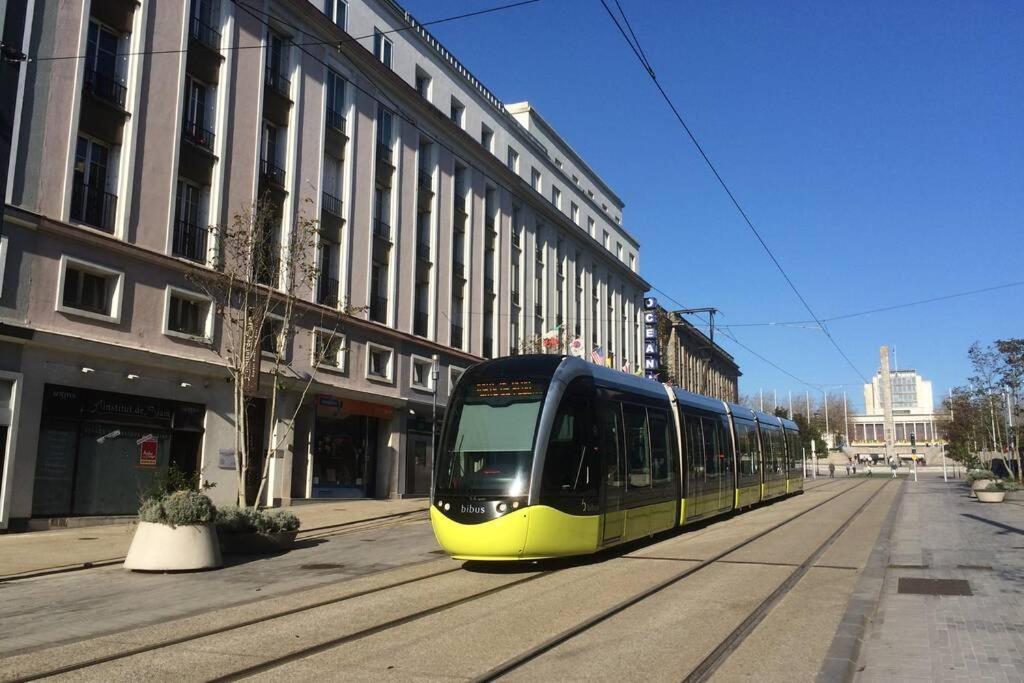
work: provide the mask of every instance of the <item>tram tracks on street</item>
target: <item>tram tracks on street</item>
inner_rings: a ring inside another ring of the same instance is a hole
[[[287,609],[180,636],[146,644],[40,671],[34,671],[9,680],[20,682],[75,672],[234,632],[239,632],[271,622],[329,607],[362,597],[384,592],[412,584],[423,583],[464,570],[460,565]],[[225,674],[216,675],[212,680],[221,681],[235,680],[277,669],[282,666],[433,616],[555,574],[575,564],[571,561],[562,567],[553,569],[538,568],[528,575],[382,621],[343,635],[321,641]],[[693,567],[684,570],[587,620],[513,659],[506,662],[480,676],[475,680],[492,680],[518,668],[562,643],[723,558],[865,484],[866,480],[839,491],[820,502],[751,536]],[[331,525],[345,529],[352,527],[344,525]]]
[[[513,672],[557,647],[581,635],[602,623],[708,567],[718,564],[728,556],[783,527],[867,484],[869,480],[865,479],[860,482],[839,492],[832,496],[735,544],[692,566],[678,572],[632,596],[569,628],[472,679],[476,683],[493,681]],[[812,553],[810,560],[812,564],[885,487],[883,483],[844,523],[840,528]],[[728,654],[726,645],[719,645],[705,660],[719,652],[719,648],[723,648],[720,658],[715,659],[708,675],[724,661]],[[776,602],[798,582],[799,577],[777,596]],[[772,602],[752,626],[756,626],[774,603]],[[749,635],[749,631],[742,634],[742,639],[733,641],[736,645]]]

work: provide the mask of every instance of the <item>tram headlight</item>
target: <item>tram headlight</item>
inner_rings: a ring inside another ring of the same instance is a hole
[[[439,500],[436,503],[437,507],[439,508],[443,508],[443,501]]]
[[[499,513],[503,513],[507,511],[508,507],[506,503],[502,502],[497,505],[497,510]]]
[[[445,511],[451,510],[450,509],[450,505],[449,503],[445,503],[443,507]]]

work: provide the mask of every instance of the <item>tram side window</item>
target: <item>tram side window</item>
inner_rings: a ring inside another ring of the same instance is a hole
[[[719,431],[715,420],[708,418],[701,418],[703,430],[705,462],[706,476],[708,480],[717,479],[720,475],[720,460],[721,448],[719,436]]]
[[[786,431],[786,436],[789,447],[790,455],[790,470],[795,473],[802,473],[803,465],[803,456],[800,445],[798,433]]]
[[[588,405],[585,401],[573,400],[568,395],[562,402],[554,421],[545,460],[542,482],[542,491],[549,493],[561,493],[592,494],[597,492],[599,484],[598,469],[599,455],[595,449],[586,443],[584,430]]]
[[[646,421],[646,410],[642,407],[623,403],[623,414],[625,430],[626,455],[629,471],[629,488],[650,488],[651,482],[650,446]]]
[[[754,425],[744,420],[736,419],[735,423],[736,431],[736,439],[739,451],[738,455],[739,475],[743,477],[750,477],[758,473],[756,433]]]
[[[731,479],[731,475],[734,469],[734,459],[733,446],[729,434],[728,417],[723,415],[718,421],[717,425],[719,436],[719,442],[721,446],[720,454],[725,456],[719,459],[722,473],[726,475]]]
[[[705,481],[705,469],[704,446],[700,418],[687,415],[684,422],[686,457],[688,478],[691,483],[699,484]]]
[[[596,404],[594,427],[595,435],[595,451],[601,449],[599,454],[607,483],[609,495],[618,495],[617,490],[625,489],[625,474],[620,454],[622,427],[622,418],[618,403],[600,399]]]
[[[769,428],[768,432],[771,451],[772,472],[777,473],[781,473],[784,463],[784,458],[782,446],[780,442],[780,435],[777,428]]]
[[[672,451],[670,445],[672,441],[668,416],[664,410],[654,409],[647,410],[650,433],[651,457],[651,467],[654,487],[669,486],[673,483],[673,472],[674,474]]]

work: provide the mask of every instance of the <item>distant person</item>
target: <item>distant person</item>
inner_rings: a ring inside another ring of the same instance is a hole
[[[848,462],[846,465],[846,475],[849,477],[851,473],[851,464]]]
[[[833,463],[829,463],[829,478],[834,478],[835,466]]]
[[[868,477],[872,477],[872,468],[870,464],[866,464],[866,473]]]
[[[890,465],[892,474],[892,478],[897,478],[897,470],[898,466],[897,462],[895,458],[890,461]]]
[[[855,477],[856,474],[856,466],[855,462],[852,466],[852,472]]]

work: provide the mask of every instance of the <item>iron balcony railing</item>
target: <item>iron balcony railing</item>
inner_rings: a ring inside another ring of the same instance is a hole
[[[344,133],[346,125],[346,118],[330,107],[327,107],[326,112],[326,120],[327,126],[339,132]]]
[[[106,73],[93,69],[86,68],[84,75],[84,91],[100,99],[115,105],[124,110],[127,89],[114,74]]]
[[[511,246],[517,249],[521,247],[521,241],[519,233],[517,231],[513,231],[511,235]]]
[[[414,313],[414,322],[413,331],[415,335],[424,337],[428,335],[429,317],[426,312],[419,311]]]
[[[543,308],[541,303],[535,303],[535,315],[539,317],[543,315]]]
[[[193,16],[190,22],[190,33],[191,37],[211,49],[215,50],[219,49],[221,38],[221,34],[216,30],[201,20],[199,17]]]
[[[520,293],[518,289],[511,289],[511,302],[516,305],[518,305],[520,301]]]
[[[431,251],[430,244],[422,241],[417,243],[417,254],[418,258],[429,262],[431,259]]]
[[[273,91],[285,98],[290,98],[290,80],[272,66],[268,65],[265,69],[265,85]]]
[[[197,122],[184,119],[182,136],[186,141],[212,153],[214,149],[215,139],[215,134],[205,128]]]
[[[267,181],[283,187],[285,183],[285,170],[279,167],[271,160],[265,159],[261,159],[260,166],[260,172],[262,177]]]
[[[484,284],[485,292],[493,294],[495,292],[494,285],[495,285],[493,277],[485,276],[484,280]]]
[[[337,217],[342,217],[342,201],[338,198],[324,191],[322,194],[322,206],[323,210]]]
[[[374,236],[388,242],[391,242],[391,226],[387,223],[379,219],[374,220],[373,230]]]
[[[72,190],[72,200],[70,216],[74,220],[108,232],[113,232],[117,201],[117,196],[100,189],[81,182],[74,182]]]
[[[377,295],[372,295],[370,303],[370,316],[371,320],[382,323],[386,323],[388,299],[385,297]]]
[[[432,183],[432,177],[430,171],[420,168],[418,174],[418,184],[420,188],[428,192],[433,192]]]
[[[460,196],[455,196],[454,201],[455,210],[464,215],[467,215],[466,206],[466,201],[464,197]]]
[[[377,153],[378,159],[392,165],[393,151],[389,145],[382,143],[377,143]]]
[[[339,282],[338,279],[322,274],[318,277],[317,300],[319,304],[331,307],[337,307],[338,303]]]
[[[175,224],[172,242],[172,253],[177,256],[203,263],[207,261],[207,247],[208,229],[186,220],[178,220]]]
[[[458,279],[465,280],[465,267],[463,263],[459,261],[453,261],[453,276]]]

